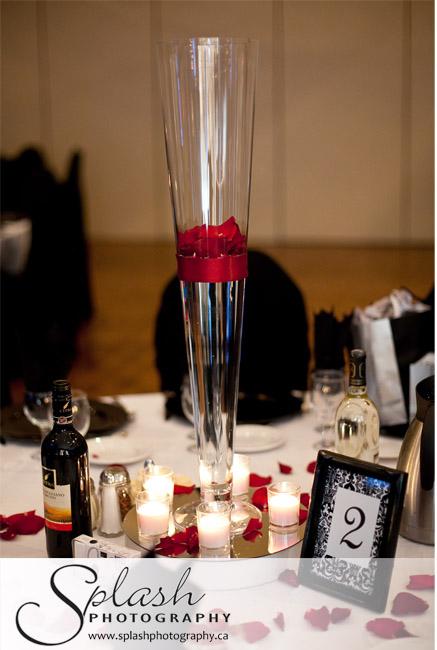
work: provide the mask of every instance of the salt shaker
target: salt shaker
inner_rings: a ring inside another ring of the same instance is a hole
[[[122,465],[110,465],[103,470],[100,477],[101,517],[100,521],[99,534],[106,537],[116,537],[122,533],[122,520],[130,506],[130,478],[127,469]]]

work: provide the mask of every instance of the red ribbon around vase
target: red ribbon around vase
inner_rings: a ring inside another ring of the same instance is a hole
[[[248,274],[247,259],[247,239],[241,233],[234,217],[230,217],[227,221],[218,226],[196,226],[177,235],[177,253],[178,275],[180,280],[188,282],[226,282],[240,280],[246,278]]]

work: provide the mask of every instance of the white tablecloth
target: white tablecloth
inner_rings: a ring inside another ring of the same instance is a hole
[[[134,414],[134,420],[125,427],[129,437],[144,448],[144,457],[151,456],[157,463],[173,467],[176,473],[187,475],[198,483],[196,456],[189,449],[194,443],[188,436],[193,427],[175,418],[164,420],[164,398],[162,394],[125,395],[120,400],[126,408]],[[315,445],[320,438],[314,427],[314,417],[311,412],[274,424],[284,433],[285,443],[281,448],[251,455],[251,471],[263,475],[272,475],[274,481],[285,477],[279,473],[278,461],[291,465],[293,469],[292,480],[299,484],[303,492],[311,492],[313,475],[306,471],[307,464],[316,458],[317,452]],[[5,516],[34,509],[43,516],[41,471],[39,462],[30,457],[35,448],[35,443],[16,443],[10,441],[0,448],[1,473],[0,478],[0,512]],[[0,555],[4,557],[45,557],[45,535],[43,530],[36,535],[19,536],[12,541],[0,541]],[[399,537],[397,557],[433,557],[433,547],[413,543]],[[382,438],[380,449],[381,463],[393,467],[402,441],[389,438]],[[91,474],[97,486],[102,467],[91,463]],[[139,462],[127,465],[132,479],[137,473],[143,464]],[[116,544],[124,544],[126,539],[122,536],[113,540]],[[122,462],[123,458],[114,458],[112,462]]]

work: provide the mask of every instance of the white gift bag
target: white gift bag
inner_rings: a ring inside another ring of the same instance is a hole
[[[363,310],[356,307],[353,314],[352,327],[354,345],[365,350],[367,354],[367,379],[368,393],[378,409],[381,425],[386,426],[393,426],[405,424],[409,419],[403,391],[391,324],[391,319],[397,319],[407,314],[429,311],[430,307],[420,302],[415,302],[413,296],[407,289],[394,290],[390,295],[370,305]]]

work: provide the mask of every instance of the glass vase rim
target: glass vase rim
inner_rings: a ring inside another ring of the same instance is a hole
[[[170,498],[169,494],[165,493],[161,494],[157,494],[153,491],[145,489],[143,489],[136,494],[135,500],[136,506],[140,506],[144,503],[157,503],[155,502],[163,503],[166,505],[170,505]]]
[[[241,44],[248,44],[259,45],[259,40],[254,38],[244,37],[218,36],[193,36],[189,37],[185,37],[165,39],[161,39],[155,42],[157,47],[176,45],[179,46],[190,46],[196,43],[202,45],[213,44],[214,41],[218,41],[218,45]]]
[[[212,514],[217,515],[230,515],[233,505],[231,501],[200,501],[196,508],[196,513],[200,513],[203,515],[207,515]]]
[[[268,494],[291,494],[294,496],[298,493],[300,493],[301,489],[300,485],[291,481],[278,481],[273,483],[267,487]]]
[[[144,476],[156,477],[165,476],[171,475],[173,478],[174,474],[174,470],[169,465],[152,464],[146,468],[142,468]]]

